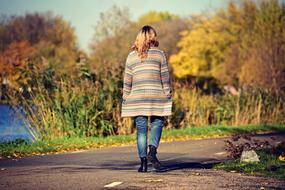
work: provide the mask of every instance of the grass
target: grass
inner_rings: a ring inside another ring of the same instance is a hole
[[[46,89],[42,80],[37,79],[34,89],[38,89],[27,94],[15,95],[16,94],[7,95],[9,104],[13,106],[21,106],[26,113],[22,116],[27,119],[27,125],[34,127],[43,139],[47,139],[62,138],[66,136],[99,136],[122,135],[131,134],[134,121],[130,118],[121,118],[121,88],[123,83],[120,76],[115,77],[110,74],[96,81],[84,80],[75,80],[64,78],[59,81],[54,81],[55,85],[52,89]],[[194,126],[205,126],[213,124],[226,126],[254,125],[258,125],[262,123],[272,124],[279,123],[285,124],[285,93],[277,93],[255,89],[243,91],[237,96],[233,96],[227,93],[223,94],[213,94],[207,95],[200,89],[195,88],[191,85],[182,83],[176,80],[173,84],[173,103],[172,117],[168,120],[168,128],[187,128],[190,124]]]
[[[261,176],[265,176],[274,177],[280,179],[285,179],[285,161],[280,161],[278,158],[282,152],[285,153],[285,144],[282,144],[273,149],[261,150],[257,151],[258,156],[259,154],[260,162],[250,163],[240,162],[240,159],[237,159],[224,162],[217,165],[213,167],[217,169],[222,169],[228,171],[236,171]]]
[[[40,155],[55,153],[60,153],[70,151],[84,150],[112,146],[119,146],[124,145],[135,144],[136,140],[135,133],[130,135],[124,135],[101,137],[81,137],[59,138],[51,140],[44,140],[34,141],[33,143],[29,144],[22,140],[18,140],[8,143],[4,143],[0,144],[0,158],[17,158],[25,156]],[[204,138],[223,137],[229,136],[236,133],[259,132],[285,132],[285,125],[247,125],[245,126],[211,126],[191,127],[179,129],[164,129],[161,141],[185,140],[190,139],[199,139]]]

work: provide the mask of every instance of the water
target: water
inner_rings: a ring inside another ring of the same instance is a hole
[[[24,139],[30,142],[34,141],[35,139],[31,133],[29,127],[25,121],[26,120],[22,117],[21,116],[20,111],[21,110],[17,109],[14,110],[11,106],[3,104],[0,104],[0,142],[5,142],[12,141],[19,138]]]

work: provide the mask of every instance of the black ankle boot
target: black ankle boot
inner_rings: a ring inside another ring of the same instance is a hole
[[[154,168],[158,170],[161,169],[161,164],[157,158],[156,156],[157,152],[157,148],[155,146],[151,145],[149,145],[149,152],[147,156],[147,158],[152,164]]]
[[[139,169],[138,168],[138,172],[147,172],[147,157],[140,157],[141,163],[141,165]]]

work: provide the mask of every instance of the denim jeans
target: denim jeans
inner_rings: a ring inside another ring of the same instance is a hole
[[[147,156],[147,149],[148,145],[147,141],[148,131],[148,116],[135,116],[135,118],[134,119],[137,131],[136,138],[137,136],[137,145],[138,153],[139,157],[143,157]],[[150,138],[150,145],[152,145],[156,147],[157,148],[159,144],[162,131],[164,124],[165,119],[161,116],[150,116],[151,127]]]

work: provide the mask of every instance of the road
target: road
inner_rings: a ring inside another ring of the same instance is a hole
[[[41,156],[36,156],[21,158],[17,160],[8,159],[4,160],[0,160],[0,190],[27,189],[31,190],[36,189],[108,189],[263,189],[285,189],[285,182],[270,178],[252,176],[244,174],[221,171],[212,169],[213,164],[218,163],[226,159],[226,154],[224,151],[224,138],[216,139],[189,140],[185,141],[165,142],[161,142],[158,151],[158,156],[162,163],[166,169],[162,172],[157,172],[151,171],[147,173],[138,173],[139,162],[135,145],[131,145],[118,147],[111,147],[91,150]],[[273,135],[259,135],[255,138],[262,139],[268,139],[272,143],[277,143],[284,139],[285,135],[275,134]],[[116,186],[109,188],[104,186],[114,182],[118,182]],[[270,136],[274,136],[275,140],[271,140]]]

